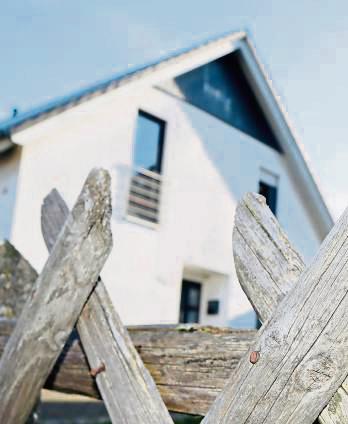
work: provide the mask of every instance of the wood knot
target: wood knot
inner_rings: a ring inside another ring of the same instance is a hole
[[[98,367],[92,368],[90,371],[90,375],[95,378],[97,375],[105,371],[106,368],[104,363],[101,363]]]
[[[324,354],[319,354],[302,362],[294,374],[298,386],[309,392],[316,390],[324,391],[332,384],[332,380],[337,376],[337,367],[336,363],[337,359],[333,358],[325,352]]]
[[[258,351],[253,351],[252,353],[251,351],[250,357],[250,361],[252,364],[256,364],[258,361],[260,357],[260,352]]]

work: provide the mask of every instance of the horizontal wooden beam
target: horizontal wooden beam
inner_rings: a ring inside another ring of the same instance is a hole
[[[188,325],[179,325],[175,326],[140,326],[128,328],[132,340],[145,365],[153,377],[168,409],[172,411],[193,414],[205,415],[214,400],[235,368],[240,358],[248,349],[256,334],[255,330],[240,330]],[[83,352],[76,331],[70,338],[45,384],[45,388],[68,393],[75,393],[100,398],[94,379],[90,375],[90,370]],[[3,319],[0,322],[0,354],[14,327],[16,321]]]

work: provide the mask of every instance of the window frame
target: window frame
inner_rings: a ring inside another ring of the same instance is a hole
[[[162,175],[163,163],[164,149],[166,129],[167,122],[164,120],[155,116],[150,113],[143,110],[144,109],[139,109],[137,115],[135,133],[134,141],[133,146],[133,164],[135,167],[135,163],[136,145],[137,139],[138,121],[139,117],[145,118],[159,125],[160,128],[157,154],[155,166],[155,170],[148,170],[155,173]],[[147,168],[142,168],[145,169]]]

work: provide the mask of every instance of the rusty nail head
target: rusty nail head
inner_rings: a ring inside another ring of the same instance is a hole
[[[90,375],[93,377],[95,377],[102,372],[105,371],[105,364],[103,363],[101,363],[101,365],[95,368],[92,368],[90,371]]]
[[[260,352],[258,351],[253,351],[252,353],[251,351],[250,357],[250,361],[252,364],[256,364],[258,361],[260,357]]]

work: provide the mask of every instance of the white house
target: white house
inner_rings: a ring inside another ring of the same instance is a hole
[[[114,248],[102,273],[113,300],[125,323],[136,324],[190,322],[241,327],[255,327],[256,319],[250,305],[239,287],[234,268],[232,250],[232,234],[235,206],[246,191],[257,191],[263,194],[291,239],[306,259],[310,259],[332,225],[332,219],[292,129],[248,38],[244,33],[233,33],[176,53],[157,62],[122,74],[41,107],[0,123],[0,238],[8,238],[40,270],[48,256],[40,231],[40,209],[43,197],[55,186],[72,206],[90,169],[96,166],[108,168],[113,178],[113,220]]]

